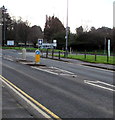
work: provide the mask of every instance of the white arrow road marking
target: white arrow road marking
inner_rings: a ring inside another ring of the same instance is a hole
[[[84,83],[94,86],[104,89],[111,91],[115,91],[115,86],[104,82],[98,81],[94,81],[84,80]],[[100,84],[101,84],[101,85],[100,86]],[[105,87],[106,86],[108,87]]]

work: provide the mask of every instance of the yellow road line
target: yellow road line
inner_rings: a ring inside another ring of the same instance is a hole
[[[60,120],[62,119],[49,110],[44,106],[30,96],[17,87],[12,83],[1,75],[0,76],[0,77],[8,83],[17,90],[29,99],[33,102],[44,110],[49,114],[56,119]]]

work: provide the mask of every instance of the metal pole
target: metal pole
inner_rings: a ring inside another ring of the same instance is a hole
[[[3,13],[3,30],[4,28],[3,33],[3,43],[5,46],[5,38],[6,40],[5,35],[5,28],[6,30],[5,23],[5,13]]]
[[[67,17],[66,30],[66,54],[67,56],[68,48],[68,0],[67,1]]]
[[[6,28],[5,17],[5,13],[7,9],[6,10],[4,6],[2,7],[3,15],[3,47],[5,45],[6,35]]]
[[[106,54],[106,38],[105,36],[104,45],[104,54]]]
[[[108,55],[110,58],[110,38],[108,41]]]

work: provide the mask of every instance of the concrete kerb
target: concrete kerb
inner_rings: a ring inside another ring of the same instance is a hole
[[[99,66],[88,64],[83,64],[81,65],[87,66],[99,68],[107,70],[115,71],[115,68],[114,67],[112,68],[105,67]]]
[[[85,63],[84,61],[81,61],[82,62],[81,65],[84,65],[84,66],[90,66],[90,67],[101,68],[101,69],[112,70],[112,71],[115,71],[115,66],[113,65],[113,68],[106,67],[98,65],[98,63],[94,63],[94,65],[92,63],[87,62]],[[74,62],[72,62],[72,59],[65,58],[69,60],[62,60],[65,59],[64,57],[63,59],[56,59],[56,58],[53,58],[53,59],[49,57],[49,58],[46,59],[52,59],[52,60],[63,61],[63,62],[74,63]],[[43,58],[46,58],[46,57],[43,57]],[[76,63],[77,63],[77,60],[76,60]],[[80,60],[79,60],[80,61]],[[84,62],[84,63],[83,63]],[[95,65],[96,64],[96,65]]]

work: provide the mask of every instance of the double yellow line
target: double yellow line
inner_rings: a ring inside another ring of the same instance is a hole
[[[17,87],[12,83],[1,75],[0,74],[0,78],[6,82],[15,89],[27,98],[31,101],[38,106],[43,110],[50,115],[55,119],[61,120],[61,118],[56,115],[44,106],[30,96],[23,91]]]

